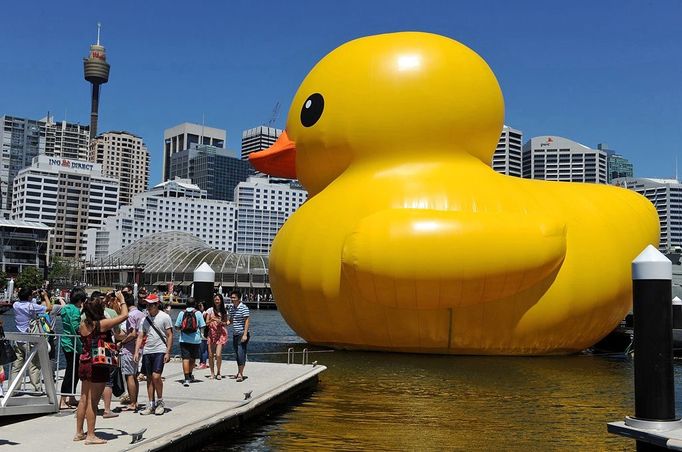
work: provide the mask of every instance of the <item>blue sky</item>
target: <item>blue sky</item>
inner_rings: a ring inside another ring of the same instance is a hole
[[[49,111],[58,119],[89,124],[89,85],[83,79],[82,61],[96,37],[96,22],[103,22],[102,38],[112,69],[109,83],[102,87],[99,130],[128,130],[143,137],[151,153],[151,184],[160,182],[163,130],[184,121],[196,122],[228,130],[228,148],[239,151],[242,130],[268,121],[276,101],[283,105],[276,125],[283,128],[289,104],[301,80],[318,60],[342,43],[361,36],[394,31],[416,30],[444,34],[469,46],[486,59],[500,81],[506,104],[506,123],[523,131],[525,140],[538,135],[561,135],[592,147],[602,142],[634,161],[636,176],[673,177],[682,145],[682,2],[676,0],[551,2],[545,1],[372,1],[368,0],[286,1],[89,1],[3,3],[0,45],[0,113],[39,119]]]

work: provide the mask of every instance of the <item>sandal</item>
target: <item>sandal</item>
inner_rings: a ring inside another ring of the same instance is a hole
[[[107,413],[104,413],[102,417],[105,419],[118,417],[119,415],[119,414],[111,412]]]
[[[216,380],[221,380],[222,378],[220,374],[219,374],[216,376]]]
[[[86,436],[87,436],[86,433],[79,433],[81,434],[76,434],[73,439],[74,442],[81,441],[85,440]]]
[[[236,382],[242,382],[243,380],[244,379],[240,376],[236,378]]]

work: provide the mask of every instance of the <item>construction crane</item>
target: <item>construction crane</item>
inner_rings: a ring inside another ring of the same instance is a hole
[[[279,117],[280,109],[280,103],[278,100],[273,108],[270,119],[266,123],[268,127],[274,127],[276,122]]]

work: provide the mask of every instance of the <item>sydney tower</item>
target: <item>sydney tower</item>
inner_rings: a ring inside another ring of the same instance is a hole
[[[98,23],[97,43],[90,46],[89,58],[84,59],[84,78],[92,84],[91,107],[90,138],[94,139],[97,135],[98,109],[99,101],[100,85],[108,82],[109,76],[110,66],[106,61],[106,55],[104,47],[100,45],[100,32],[101,24]]]

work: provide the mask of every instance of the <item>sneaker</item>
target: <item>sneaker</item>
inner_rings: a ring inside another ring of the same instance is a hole
[[[157,415],[163,415],[165,412],[164,402],[162,401],[158,401],[155,408],[154,413]]]
[[[185,387],[189,387],[190,383],[189,380],[184,380],[183,385]]]
[[[202,363],[196,368],[199,369],[204,369],[208,368],[207,364],[206,363]]]
[[[155,411],[151,404],[148,404],[144,410],[140,411],[140,414],[143,415],[150,415],[155,413]]]

